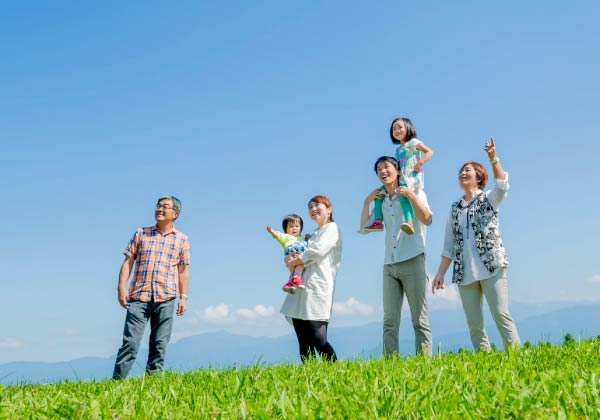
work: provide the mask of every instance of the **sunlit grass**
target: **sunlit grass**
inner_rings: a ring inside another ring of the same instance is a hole
[[[236,419],[241,418],[264,419],[282,418],[299,419],[381,419],[416,418],[497,419],[511,418],[528,419],[552,418],[565,419],[600,418],[600,399],[598,385],[600,370],[600,339],[577,342],[570,341],[561,346],[542,345],[521,348],[512,352],[494,352],[489,354],[464,352],[427,357],[398,358],[340,362],[334,364],[315,362],[304,365],[256,366],[242,369],[218,370],[199,370],[184,374],[167,373],[157,377],[135,378],[118,382],[107,380],[100,382],[69,382],[47,385],[0,386],[0,419],[48,419],[52,418],[111,419],[188,419],[193,418]]]

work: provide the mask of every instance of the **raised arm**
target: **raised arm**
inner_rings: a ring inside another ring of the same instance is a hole
[[[286,244],[286,241],[283,233],[274,229],[273,230],[271,226],[267,226],[267,230],[271,235],[281,246],[285,248]]]
[[[413,208],[415,215],[421,223],[427,226],[431,224],[432,220],[432,216],[431,212],[427,206],[422,202],[412,189],[405,187],[400,187],[395,191],[400,195],[405,197],[409,199]]]
[[[274,238],[278,237],[277,236],[275,232],[277,231],[273,230],[271,226],[267,226],[266,229],[271,235]]]
[[[381,188],[377,188],[370,193],[365,199],[363,203],[362,212],[361,210],[360,226],[359,228],[362,232],[362,227],[366,225],[370,220],[369,207],[371,202],[373,202],[376,198],[383,199],[384,196],[381,190]],[[367,233],[366,231],[362,233]]]
[[[501,180],[505,179],[506,175],[500,163],[499,159],[496,154],[496,149],[494,139],[492,136],[489,143],[485,142],[484,149],[488,155],[495,179]]]

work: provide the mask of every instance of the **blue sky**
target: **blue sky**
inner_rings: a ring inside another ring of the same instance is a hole
[[[447,209],[460,194],[455,175],[464,160],[487,161],[481,146],[493,135],[504,167],[510,175],[511,191],[501,211],[501,226],[510,260],[509,293],[513,301],[540,303],[558,301],[600,301],[598,198],[600,110],[599,5],[595,2],[418,2],[379,1],[371,6],[361,2],[110,2],[53,2],[5,4],[0,19],[0,87],[0,170],[6,221],[0,246],[3,300],[0,311],[0,363],[18,360],[52,361],[114,354],[120,343],[124,312],[116,300],[117,275],[125,245],[137,227],[152,224],[155,199],[164,194],[178,195],[184,205],[177,227],[188,234],[193,245],[188,313],[174,324],[174,338],[220,329],[252,335],[279,335],[292,331],[278,313],[284,295],[279,288],[286,276],[280,248],[265,230],[266,225],[278,226],[285,213],[296,212],[305,217],[306,233],[315,228],[306,212],[307,199],[316,194],[329,195],[345,241],[332,326],[360,324],[381,319],[381,266],[383,259],[383,234],[357,235],[362,199],[379,184],[371,168],[376,158],[394,151],[387,132],[394,117],[407,116],[415,123],[419,138],[436,152],[425,168],[426,188],[435,221],[428,231],[428,267],[437,270]],[[431,299],[432,309],[459,307],[453,287]]]

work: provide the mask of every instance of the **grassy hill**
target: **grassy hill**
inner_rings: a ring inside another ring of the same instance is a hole
[[[578,342],[570,340],[559,346],[543,344],[534,347],[526,346],[512,352],[495,352],[488,354],[464,352],[427,357],[392,358],[342,362],[334,364],[312,362],[304,366],[297,365],[259,366],[242,369],[216,370],[204,369],[184,374],[166,372],[163,376],[138,378],[117,382],[109,380],[98,382],[67,382],[45,385],[0,386],[0,419],[48,419],[52,418],[113,419],[236,419],[241,418],[264,419],[282,418],[301,419],[360,419],[437,418],[478,419],[482,418],[559,419],[600,418],[600,398],[598,380],[600,373],[600,338]]]

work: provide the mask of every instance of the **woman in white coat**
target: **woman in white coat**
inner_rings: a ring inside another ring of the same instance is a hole
[[[294,267],[300,264],[305,265],[302,277],[305,287],[296,289],[294,294],[288,294],[281,309],[281,313],[292,322],[298,340],[300,356],[303,362],[308,358],[314,356],[316,349],[322,360],[336,361],[337,357],[333,348],[327,339],[327,329],[332,310],[336,276],[340,265],[342,249],[342,242],[339,227],[333,220],[331,203],[327,197],[319,195],[314,197],[309,201],[308,208],[311,219],[317,223],[318,229],[309,237],[307,249],[302,253],[289,254],[285,261],[288,267],[293,271]]]

